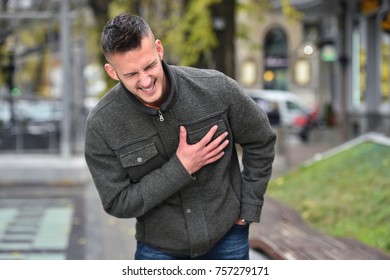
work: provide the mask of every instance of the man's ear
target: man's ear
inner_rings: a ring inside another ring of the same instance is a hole
[[[113,79],[117,81],[119,81],[119,77],[118,77],[116,72],[114,68],[108,63],[107,62],[104,66],[105,69],[109,76]]]
[[[163,46],[160,40],[158,38],[156,41],[156,49],[159,56],[160,60],[163,60],[164,50]]]

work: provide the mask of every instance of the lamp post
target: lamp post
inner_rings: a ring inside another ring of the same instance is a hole
[[[62,95],[63,113],[63,117],[61,131],[61,135],[60,152],[62,157],[67,158],[71,157],[71,113],[70,115],[71,92],[69,83],[70,81],[70,67],[71,69],[70,60],[71,58],[69,48],[69,44],[70,32],[68,12],[69,12],[69,0],[61,0],[60,17],[61,28],[60,37],[60,46],[62,59]]]

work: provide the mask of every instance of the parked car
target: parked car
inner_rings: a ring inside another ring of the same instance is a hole
[[[316,110],[314,108],[310,108],[299,96],[291,92],[278,90],[252,89],[245,89],[245,91],[268,115],[271,125],[287,127],[291,132],[300,136],[303,141],[308,141],[309,132],[316,120],[317,116]]]
[[[22,149],[56,149],[59,145],[60,123],[62,119],[62,109],[60,101],[56,100],[36,100],[18,99],[14,100],[13,107],[14,121],[11,120],[11,106],[8,101],[0,99],[0,150],[13,150],[18,147]]]

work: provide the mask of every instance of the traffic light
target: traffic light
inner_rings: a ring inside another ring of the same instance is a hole
[[[5,71],[5,81],[7,86],[11,93],[12,95],[12,90],[14,87],[14,83],[13,79],[15,70],[15,56],[13,52],[10,52],[8,58],[8,65],[7,65],[4,67]]]
[[[13,87],[11,90],[11,95],[14,97],[20,96],[21,94],[21,89],[17,87]]]

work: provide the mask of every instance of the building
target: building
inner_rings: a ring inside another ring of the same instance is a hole
[[[342,136],[346,139],[368,132],[375,131],[390,135],[390,73],[389,69],[390,55],[390,0],[385,0],[273,0],[272,9],[260,22],[251,14],[239,14],[238,19],[239,25],[245,20],[251,21],[250,36],[253,43],[249,44],[238,39],[237,56],[238,80],[246,86],[255,87],[287,89],[301,95],[310,102],[318,104],[322,113],[328,124],[338,123]]]

